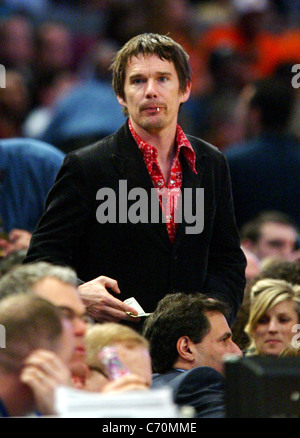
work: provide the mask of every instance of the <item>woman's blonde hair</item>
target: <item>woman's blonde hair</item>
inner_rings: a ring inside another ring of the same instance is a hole
[[[295,309],[298,315],[298,322],[300,319],[300,285],[293,285],[283,280],[271,279],[264,279],[257,282],[250,291],[251,304],[250,305],[250,313],[247,325],[246,324],[245,331],[250,339],[250,344],[247,350],[247,355],[252,355],[259,354],[253,335],[259,321],[268,311],[278,304],[287,301],[293,302],[295,305]]]
[[[100,324],[96,324],[87,330],[85,341],[86,340],[87,353],[86,362],[89,367],[97,370],[103,372],[102,366],[98,357],[99,353],[104,347],[118,343],[133,347],[140,346],[144,347],[148,349],[149,347],[148,341],[141,335],[137,332],[129,327],[116,323],[104,323]]]

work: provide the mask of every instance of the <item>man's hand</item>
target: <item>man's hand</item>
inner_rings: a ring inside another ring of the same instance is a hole
[[[32,234],[25,230],[13,229],[15,230],[12,230],[8,237],[8,240],[2,239],[0,239],[0,249],[2,249],[2,253],[4,257],[5,257],[11,253],[21,249],[28,249],[30,242],[30,241]]]
[[[56,415],[54,404],[54,396],[56,388],[61,385],[66,386],[72,386],[71,378],[71,374],[68,368],[54,352],[43,350],[36,350],[25,361],[23,370],[20,377],[21,381],[32,389],[35,398],[37,410],[44,415]]]
[[[79,286],[78,290],[83,301],[86,306],[89,316],[99,322],[118,322],[122,319],[130,321],[139,321],[139,318],[132,318],[125,313],[130,312],[135,315],[139,314],[136,310],[122,302],[122,301],[112,296],[107,289],[108,288],[117,294],[121,294],[117,281],[105,276],[101,276]]]

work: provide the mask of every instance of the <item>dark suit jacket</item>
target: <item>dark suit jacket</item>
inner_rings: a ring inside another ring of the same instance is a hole
[[[180,406],[188,405],[194,407],[196,411],[195,416],[199,418],[225,418],[224,386],[225,380],[218,372],[211,368],[207,367],[198,367],[188,371],[172,370],[164,374],[154,374],[153,379],[152,388],[160,388],[165,385],[172,387],[174,402]]]
[[[119,131],[95,144],[70,153],[66,158],[46,202],[46,210],[33,236],[25,263],[41,260],[73,267],[82,281],[88,281],[104,274],[118,281],[123,300],[134,295],[146,312],[152,312],[161,298],[172,291],[197,292],[205,292],[211,296],[222,299],[229,303],[235,315],[242,300],[245,283],[244,271],[245,267],[245,259],[241,249],[234,218],[231,190],[228,168],[225,158],[216,148],[198,139],[189,137],[196,154],[196,167],[199,175],[194,174],[183,157],[181,157],[183,169],[183,188],[204,188],[205,205],[203,233],[195,235],[185,233],[186,222],[179,224],[174,244],[170,243],[165,223],[111,223],[101,224],[97,221],[96,212],[100,204],[95,197],[100,188],[111,188],[118,194],[120,180],[127,180],[128,191],[136,187],[143,187],[150,196],[153,185],[142,156],[134,140],[126,123]]]

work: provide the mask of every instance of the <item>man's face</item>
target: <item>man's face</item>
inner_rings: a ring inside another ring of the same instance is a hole
[[[141,136],[146,133],[154,134],[165,130],[169,128],[174,129],[177,123],[178,113],[180,104],[184,102],[188,99],[190,92],[190,84],[188,84],[185,92],[181,93],[179,89],[179,79],[175,67],[173,63],[162,59],[155,55],[138,55],[137,57],[133,57],[128,61],[124,87],[125,98],[118,96],[119,103],[127,108],[133,127],[137,133]]]
[[[54,278],[47,277],[35,283],[32,288],[33,292],[42,298],[50,302],[61,309],[63,314],[71,323],[75,340],[75,347],[73,357],[71,361],[73,364],[79,362],[84,362],[86,354],[85,337],[87,326],[85,321],[86,313],[86,309],[80,298],[76,288],[69,284],[64,283]]]
[[[242,353],[238,346],[232,341],[232,334],[225,317],[221,312],[207,312],[207,317],[211,327],[210,331],[199,344],[194,344],[196,348],[195,363],[194,362],[195,367],[200,366],[204,366],[213,368],[221,374],[224,374],[224,355],[230,354],[240,356],[242,356]]]
[[[74,356],[74,352],[76,347],[72,322],[62,317],[62,322],[63,330],[62,334],[58,342],[57,348],[55,352],[66,365],[70,364]]]
[[[267,257],[277,257],[289,260],[294,250],[297,237],[297,232],[292,226],[274,222],[269,222],[262,225],[260,234],[261,235],[254,249],[256,254],[261,260]]]

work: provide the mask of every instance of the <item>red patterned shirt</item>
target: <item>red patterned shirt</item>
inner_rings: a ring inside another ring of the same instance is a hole
[[[176,138],[176,153],[172,164],[170,178],[168,182],[166,183],[158,161],[158,153],[156,148],[143,141],[134,130],[129,119],[129,128],[138,146],[141,151],[147,168],[153,184],[159,196],[159,201],[165,216],[166,225],[171,243],[175,242],[174,241],[177,229],[178,223],[175,219],[176,212],[181,193],[182,181],[182,168],[179,156],[181,151],[193,172],[197,174],[195,166],[196,157],[195,152],[179,125],[177,125]]]

